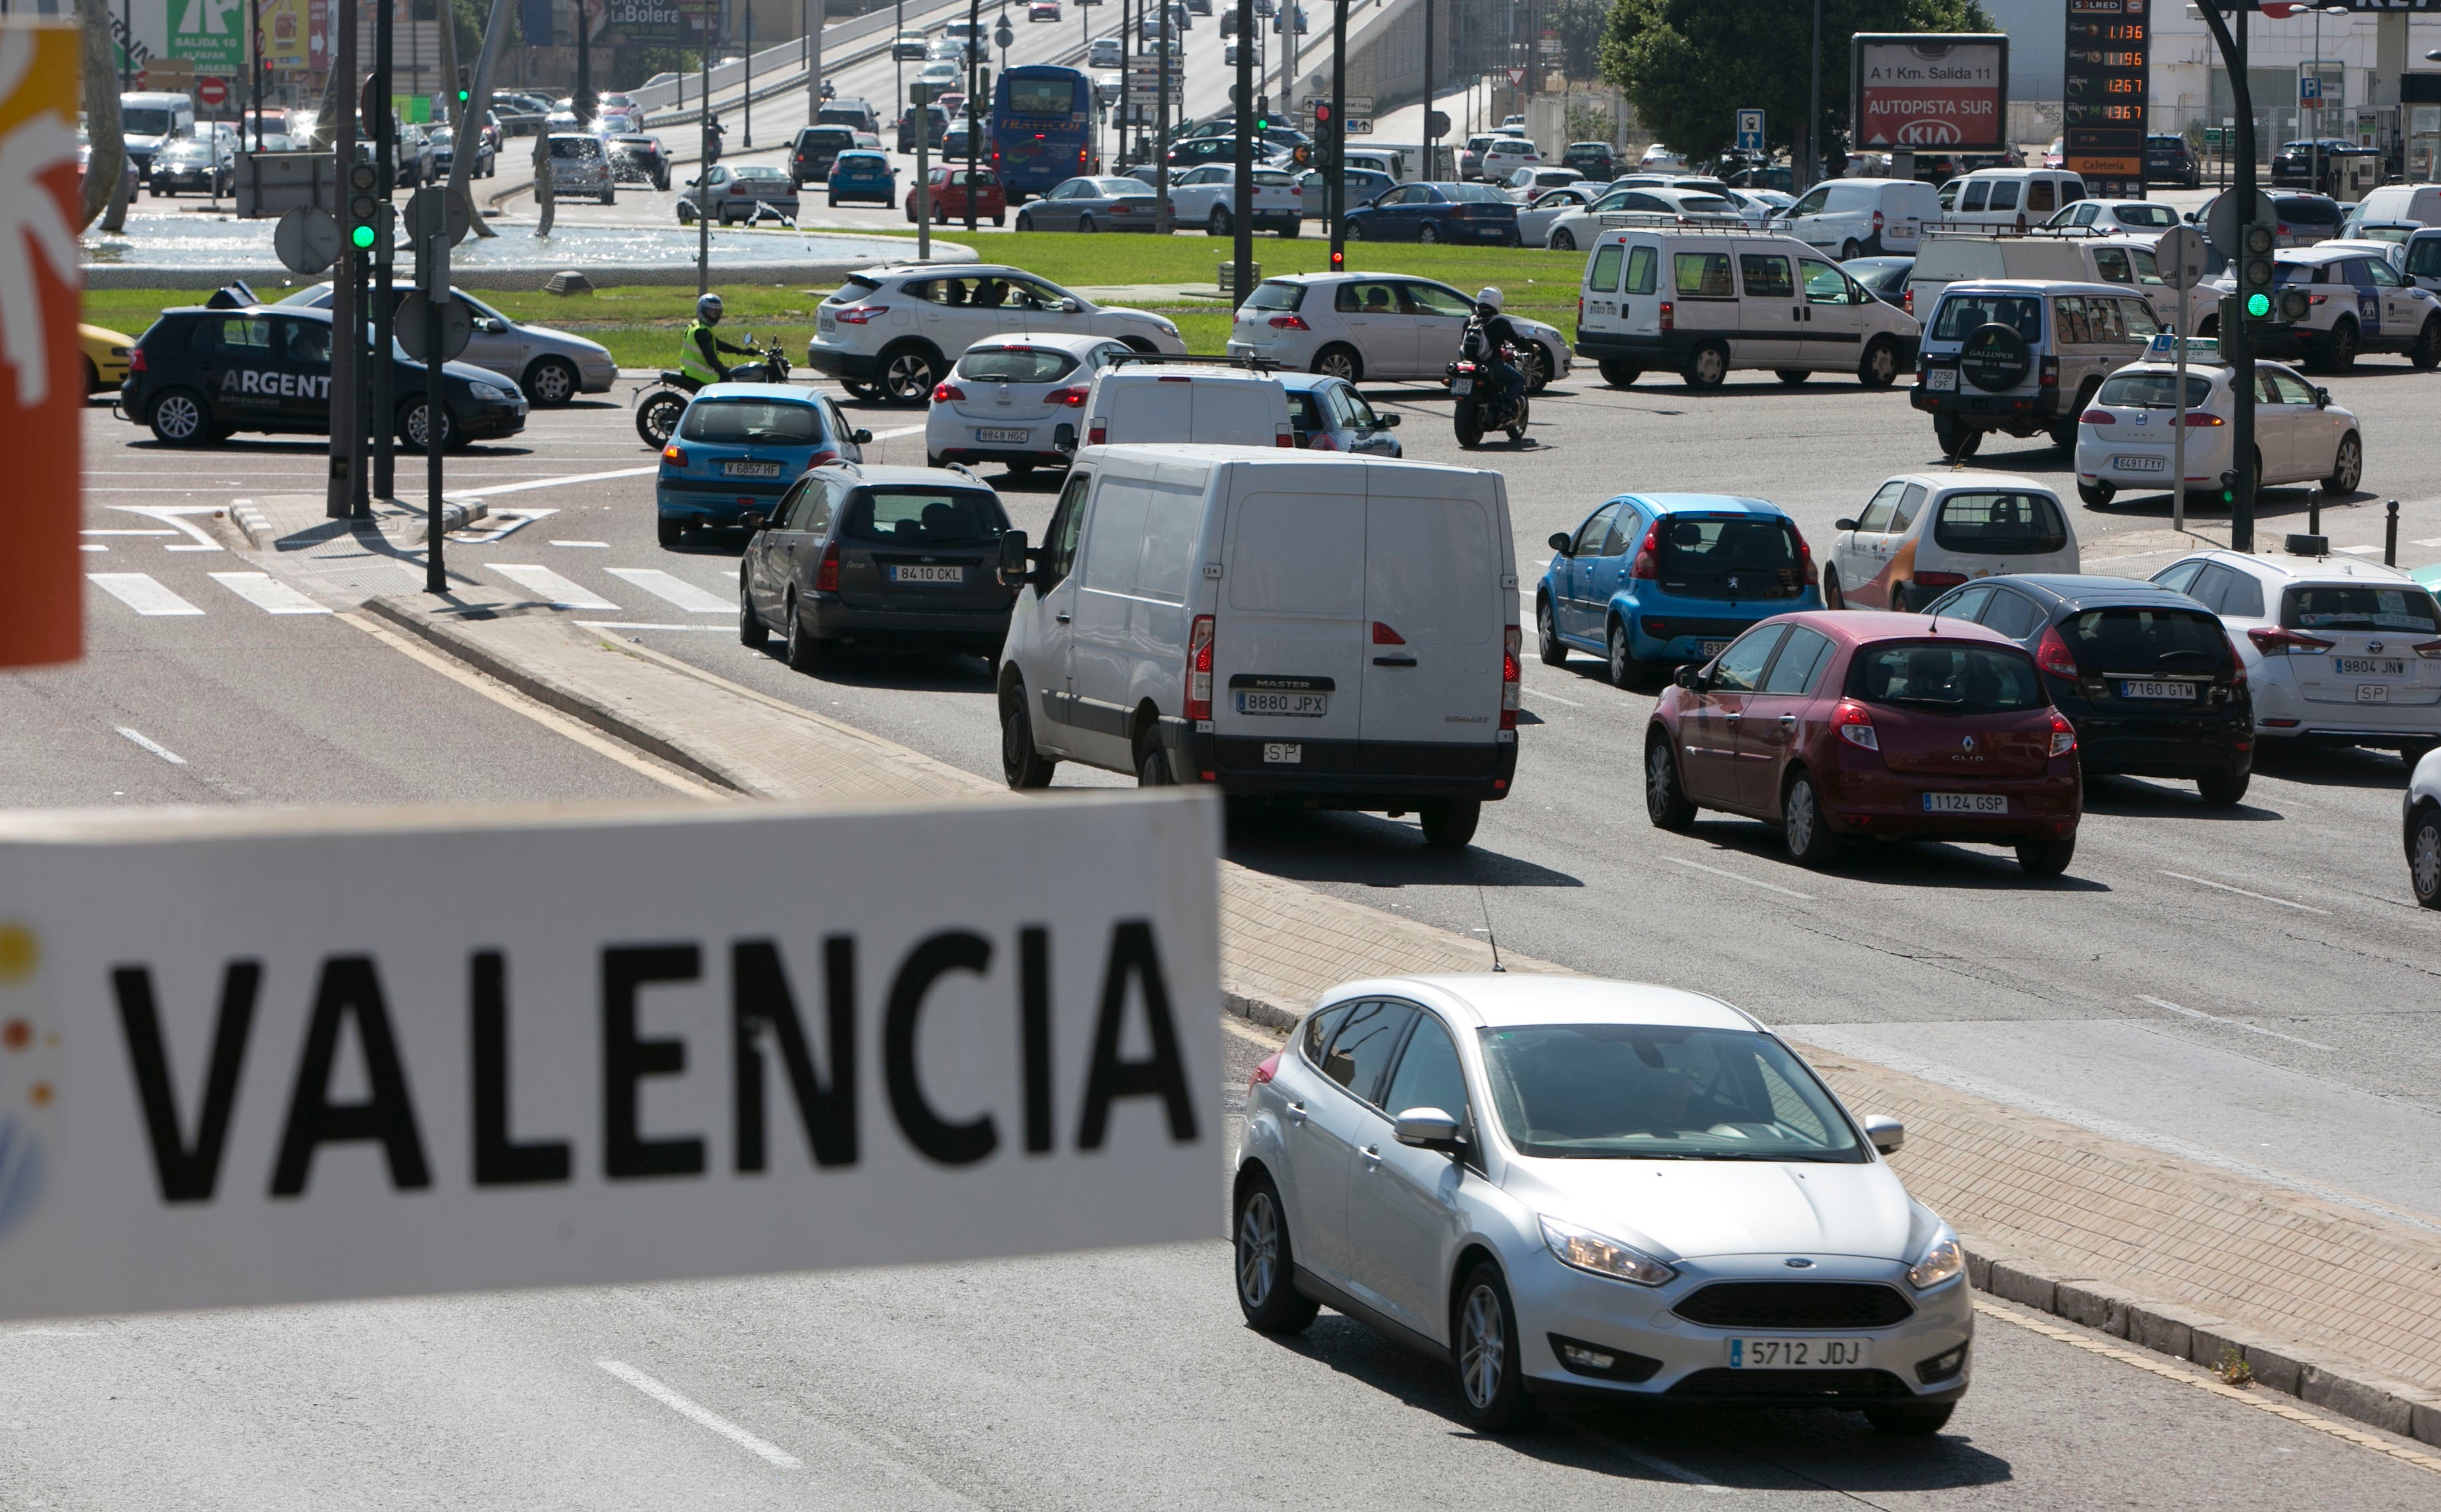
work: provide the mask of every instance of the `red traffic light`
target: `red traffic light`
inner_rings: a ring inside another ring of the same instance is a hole
[[[1314,108],[1314,117],[1317,126],[1328,126],[1333,118],[1333,108],[1329,102],[1318,102]]]

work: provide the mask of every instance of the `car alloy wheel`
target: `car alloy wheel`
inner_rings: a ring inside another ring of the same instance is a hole
[[[2328,494],[2342,495],[2355,492],[2361,476],[2361,445],[2358,437],[2352,433],[2342,437],[2337,451],[2332,474],[2323,479],[2323,491]]]
[[[1505,1377],[1508,1331],[1499,1299],[1488,1282],[1478,1280],[1465,1297],[1461,1320],[1458,1357],[1459,1377],[1469,1404],[1478,1412],[1488,1412],[1498,1398]]]
[[[1573,251],[1577,248],[1574,238],[1569,231],[1564,229],[1553,232],[1549,239],[1548,245],[1551,250]]]
[[[1437,243],[1440,239],[1437,230],[1432,225],[1428,224],[1419,228],[1418,240],[1420,243],[1429,244]]]
[[[1359,365],[1353,351],[1341,344],[1326,348],[1315,359],[1312,370],[1318,374],[1341,379],[1353,383],[1357,381]]]
[[[183,391],[173,391],[162,396],[154,405],[151,424],[158,439],[173,444],[182,444],[195,439],[203,430],[203,415],[200,404],[190,395]]]
[[[903,405],[920,404],[928,398],[935,383],[933,363],[920,351],[911,349],[903,349],[890,356],[883,366],[881,387],[884,396],[893,403]]]
[[[2441,811],[2428,810],[2419,817],[2413,836],[2411,853],[2411,882],[2419,903],[2429,909],[2441,909]]]
[[[1835,862],[1840,848],[1838,837],[1831,830],[1820,809],[1818,795],[1809,774],[1800,772],[1790,784],[1783,805],[1784,838],[1790,856],[1802,865],[1819,870]]]
[[[1697,810],[1680,792],[1673,745],[1665,727],[1655,725],[1648,738],[1645,760],[1648,816],[1656,827],[1681,832],[1691,829]]]
[[[1536,614],[1538,655],[1545,664],[1554,666],[1564,665],[1568,659],[1569,648],[1557,635],[1552,608],[1547,597],[1537,601]]]
[[[577,392],[578,379],[573,368],[562,359],[547,358],[536,363],[529,375],[526,387],[529,399],[537,406],[553,407],[569,404]]]

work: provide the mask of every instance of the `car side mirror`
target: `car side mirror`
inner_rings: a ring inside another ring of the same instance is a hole
[[[486,317],[482,324],[483,331],[490,334],[504,334],[509,331],[508,323],[503,319],[496,317]]]
[[[852,432],[851,441],[859,445],[870,444],[873,441],[873,433],[867,428],[858,428]]]
[[[1853,518],[1841,518],[1835,521],[1834,527],[1835,531],[1853,531],[1858,528],[1857,521]]]
[[[1074,315],[1082,313],[1083,307],[1081,300],[1074,297],[1068,297],[1061,299],[1060,308],[1064,313]]]
[[[1692,691],[1701,691],[1706,685],[1699,667],[1691,664],[1678,666],[1673,677],[1676,686]]]
[[[1421,1107],[1405,1110],[1396,1115],[1393,1136],[1401,1144],[1455,1154],[1465,1145],[1456,1118],[1437,1107]]]
[[[999,540],[998,580],[1004,587],[1022,587],[1030,578],[1026,533],[1020,530],[1010,529],[1004,531]]]
[[[2327,388],[2323,387],[2317,387],[2313,391],[2314,403],[2318,409],[2327,408],[2332,400]]]
[[[1899,1151],[1905,1144],[1905,1126],[1901,1120],[1886,1115],[1867,1115],[1863,1121],[1867,1137],[1877,1152],[1886,1156]]]
[[[1573,537],[1567,532],[1554,532],[1547,540],[1548,548],[1561,556],[1572,556]]]
[[[1377,428],[1397,428],[1401,423],[1402,416],[1395,413],[1377,416]]]

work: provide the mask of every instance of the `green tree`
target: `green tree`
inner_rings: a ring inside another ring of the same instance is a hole
[[[1546,0],[1544,11],[1544,26],[1555,34],[1560,45],[1560,70],[1570,80],[1591,80],[1600,76],[1600,49],[1609,23],[1611,6],[1608,0]]]
[[[1717,156],[1734,142],[1733,110],[1758,106],[1765,110],[1768,139],[1773,148],[1799,148],[1808,107],[1814,0],[1741,0],[1726,7],[1715,0],[1616,0],[1601,46],[1601,76],[1623,91],[1646,129],[1692,161]],[[1821,0],[1823,141],[1826,153],[1837,151],[1848,131],[1852,34],[1861,32],[1987,32],[1997,29],[1978,0]]]

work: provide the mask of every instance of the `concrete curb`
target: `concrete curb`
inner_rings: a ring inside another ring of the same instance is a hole
[[[300,532],[291,531],[283,536],[260,506],[249,500],[234,502],[227,513],[253,551],[274,551],[280,541]],[[443,520],[444,535],[488,515],[487,505],[480,499],[455,500],[444,498]],[[404,522],[405,526],[392,539],[401,546],[422,546],[426,539],[421,513]],[[380,519],[352,523],[379,529]],[[332,526],[344,522],[327,521]]]
[[[270,549],[274,536],[272,525],[260,508],[249,501],[239,501],[230,507],[229,515],[253,550],[262,551]]]

